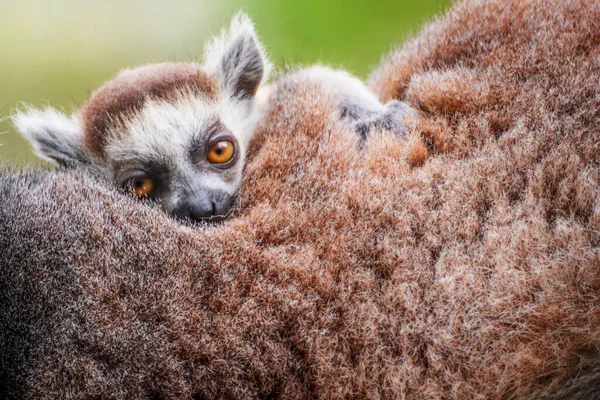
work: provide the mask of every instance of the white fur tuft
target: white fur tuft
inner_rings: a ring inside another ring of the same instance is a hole
[[[42,110],[26,105],[22,110],[18,110],[11,117],[11,121],[16,128],[33,146],[38,156],[47,160],[63,165],[78,163],[89,163],[89,159],[84,150],[83,132],[79,122],[75,118],[69,117],[55,109],[50,107]]]
[[[350,99],[355,99],[368,106],[376,108],[382,106],[374,93],[359,79],[346,71],[333,69],[327,66],[317,64],[298,73],[306,80],[318,82],[325,88],[324,92],[335,97],[338,101]]]

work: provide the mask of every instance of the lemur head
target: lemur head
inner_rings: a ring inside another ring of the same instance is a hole
[[[94,92],[86,104],[70,118],[54,109],[37,110],[29,108],[12,116],[15,126],[34,146],[38,155],[64,167],[85,167],[105,175],[119,186],[141,197],[154,199],[168,212],[178,217],[196,220],[226,216],[231,208],[239,187],[247,149],[259,114],[254,100],[257,89],[268,73],[270,65],[247,16],[239,14],[233,18],[229,31],[225,30],[206,46],[204,63],[163,63],[124,71]]]

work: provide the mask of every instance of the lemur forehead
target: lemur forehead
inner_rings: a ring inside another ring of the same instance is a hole
[[[210,99],[216,98],[219,89],[215,79],[204,71],[199,64],[192,62],[186,63],[164,63],[145,66],[121,72],[116,78],[108,82],[95,91],[81,111],[81,115],[86,139],[86,149],[102,156],[107,137],[107,131],[116,124],[123,123],[127,117],[139,112],[148,100],[168,100],[175,99],[178,93],[185,91],[205,96]]]

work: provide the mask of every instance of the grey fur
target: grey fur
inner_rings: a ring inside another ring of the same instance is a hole
[[[385,129],[399,137],[406,138],[407,132],[407,128],[403,122],[404,118],[411,117],[416,117],[417,112],[407,104],[397,100],[393,100],[384,105],[378,104],[374,105],[361,103],[355,99],[349,99],[341,104],[341,114],[342,118],[359,136],[362,142],[366,141],[370,132],[374,128]]]
[[[418,112],[406,103],[391,99],[387,104],[382,104],[372,91],[360,80],[346,71],[334,69],[319,65],[297,72],[306,80],[317,82],[323,86],[325,93],[331,96],[338,107],[340,117],[344,124],[357,133],[363,145],[372,129],[384,129],[402,138],[406,138],[407,128],[404,123],[405,118],[417,118]]]

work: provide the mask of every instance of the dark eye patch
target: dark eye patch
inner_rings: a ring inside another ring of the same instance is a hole
[[[190,148],[189,155],[192,164],[199,166],[207,164],[207,153],[212,146],[216,144],[220,140],[228,140],[234,142],[236,147],[236,153],[238,153],[237,149],[238,145],[236,140],[224,124],[217,120],[206,129],[200,132],[193,138]],[[231,163],[227,163],[227,167],[233,166],[238,158],[237,155],[232,159]]]
[[[156,198],[160,197],[167,192],[170,184],[170,174],[167,166],[159,162],[145,161],[136,160],[115,164],[114,180],[119,187],[125,190],[129,191],[133,183],[137,180],[144,178],[148,178],[152,180],[153,185],[153,189],[148,198]]]

